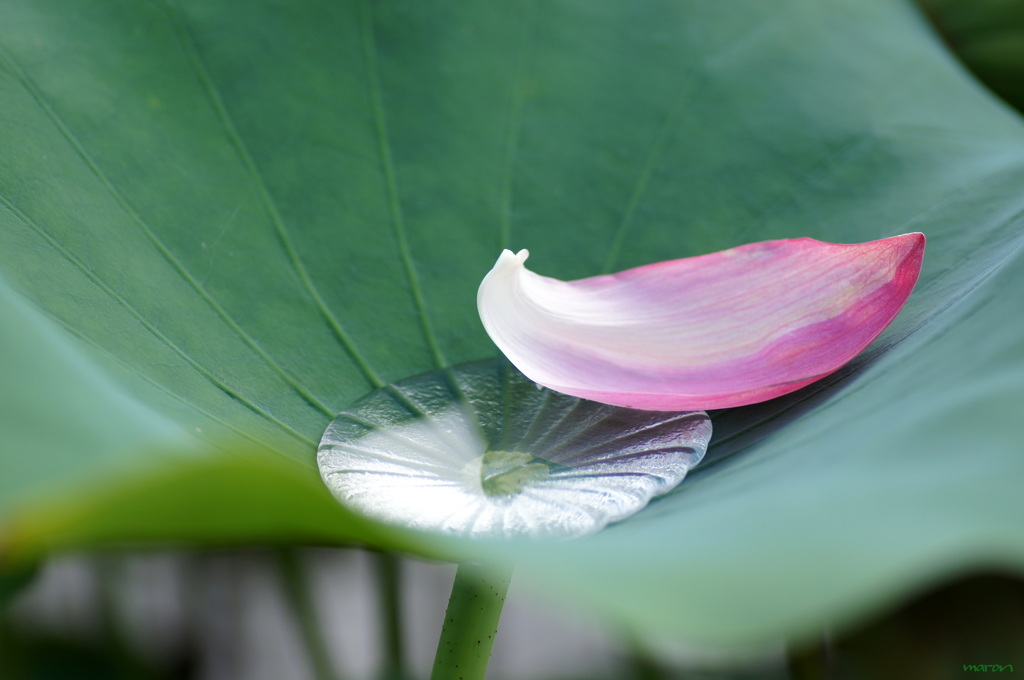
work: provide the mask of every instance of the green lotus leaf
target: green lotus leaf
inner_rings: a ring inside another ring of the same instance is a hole
[[[179,2],[13,0],[0,6],[0,329],[0,433],[0,530],[6,559],[28,561],[46,550],[106,544],[298,541],[368,544],[430,557],[456,557],[462,546],[362,520],[336,504],[316,477],[316,443],[335,414],[383,384],[497,354],[476,317],[475,288],[503,247],[530,248],[536,272],[567,280],[767,239],[806,236],[830,242],[860,242],[917,230],[929,238],[921,281],[902,314],[867,352],[827,380],[765,404],[712,413],[715,435],[706,461],[676,491],[626,522],[578,542],[518,549],[520,581],[596,609],[644,634],[733,645],[757,644],[841,624],[938,579],[977,567],[1024,570],[1021,408],[1024,404],[1024,261],[1024,124],[959,64],[912,3],[889,0],[699,2],[679,0],[429,1]]]

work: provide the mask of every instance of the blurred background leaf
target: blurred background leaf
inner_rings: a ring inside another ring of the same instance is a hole
[[[850,0],[719,3],[681,0],[560,2],[260,2],[240,11],[228,2],[33,2],[0,6],[0,263],[9,286],[2,291],[3,433],[0,486],[6,557],[18,561],[61,547],[146,542],[363,542],[431,557],[455,556],[459,548],[367,523],[334,506],[315,477],[314,447],[333,413],[380,384],[496,353],[476,318],[474,290],[502,247],[530,247],[536,272],[572,279],[764,239],[806,236],[846,243],[923,230],[930,240],[920,286],[893,327],[860,359],[822,383],[766,404],[715,414],[716,442],[704,470],[639,517],[585,542],[520,550],[524,582],[588,604],[641,634],[733,646],[756,645],[845,623],[933,580],[980,567],[1024,568],[1020,405],[1024,404],[1022,281],[1024,125],[956,62],[913,3],[890,0]]]
[[[969,2],[954,0],[918,0],[924,12],[950,48],[981,81],[1016,109],[1024,111],[1024,4],[1016,0],[976,0]]]

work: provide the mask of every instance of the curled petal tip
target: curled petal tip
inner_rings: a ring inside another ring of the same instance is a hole
[[[479,288],[478,307],[487,332],[512,363],[534,381],[563,393],[616,405],[654,410],[713,409],[751,404],[786,394],[834,372],[864,349],[896,316],[918,281],[926,238],[919,232],[861,244],[832,244],[805,238],[756,243],[697,257],[661,262],[613,274],[566,282],[540,276],[524,268],[527,251],[505,251]]]
[[[497,260],[491,272],[492,273],[498,272],[507,274],[511,274],[523,266],[529,255],[528,251],[524,249],[519,251],[517,254],[508,249],[504,249]]]

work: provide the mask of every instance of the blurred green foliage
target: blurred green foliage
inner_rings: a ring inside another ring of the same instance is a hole
[[[1018,0],[918,0],[923,10],[950,48],[981,81],[1016,109],[1024,111],[1024,4]]]

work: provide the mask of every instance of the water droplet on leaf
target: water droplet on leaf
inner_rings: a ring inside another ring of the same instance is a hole
[[[341,413],[326,430],[317,453],[322,479],[339,501],[361,514],[394,525],[464,537],[485,538],[539,537],[566,538],[591,534],[642,509],[654,497],[673,489],[704,455],[712,430],[706,413],[640,411],[592,402],[538,387],[505,362],[496,360],[467,364],[409,379],[377,390]]]

